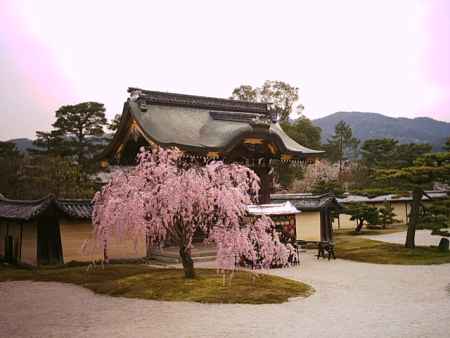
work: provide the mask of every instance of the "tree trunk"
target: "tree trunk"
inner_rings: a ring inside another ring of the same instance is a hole
[[[406,248],[415,248],[415,233],[417,225],[419,218],[419,210],[422,197],[423,193],[422,189],[415,189],[413,192],[413,197],[410,215],[405,245]]]
[[[359,233],[361,230],[363,226],[364,220],[361,221],[360,220],[357,224],[357,227],[355,228],[355,232]]]
[[[182,262],[185,275],[185,278],[193,278],[195,277],[193,261],[191,255],[191,250],[192,249],[181,246],[179,252]]]

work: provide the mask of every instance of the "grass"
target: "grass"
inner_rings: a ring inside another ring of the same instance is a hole
[[[391,233],[405,230],[402,228],[384,230],[363,230],[359,235],[351,231],[343,231],[335,234],[336,250],[336,257],[339,258],[362,262],[382,264],[413,265],[425,265],[450,263],[450,252],[442,252],[436,247],[423,247],[419,246],[414,249],[405,248],[404,245],[366,239],[357,236],[362,235],[373,235]]]
[[[106,265],[89,271],[84,267],[56,268],[35,270],[20,269],[7,266],[0,266],[0,281],[23,280],[60,282],[76,284],[101,294],[131,298],[171,301],[188,301],[204,303],[235,303],[256,304],[279,303],[285,302],[292,297],[307,297],[313,293],[314,289],[306,284],[284,278],[262,274],[256,274],[243,271],[235,272],[231,282],[227,279],[227,285],[223,286],[223,275],[211,269],[196,269],[197,277],[191,280],[183,278],[183,271],[179,269],[162,269],[152,268],[142,265]]]

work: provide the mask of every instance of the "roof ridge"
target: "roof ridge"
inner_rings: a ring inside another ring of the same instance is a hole
[[[167,96],[177,96],[179,97],[190,98],[207,99],[221,101],[227,101],[235,103],[240,103],[242,104],[252,106],[250,105],[261,106],[266,106],[271,103],[259,102],[254,102],[242,100],[238,100],[227,98],[216,97],[210,96],[195,95],[179,93],[169,92],[157,91],[151,90],[147,90],[140,88],[134,87],[130,87],[129,86],[128,91],[130,93],[134,91],[140,91],[145,94],[151,94]]]
[[[55,200],[55,196],[53,194],[49,194],[39,199],[29,200],[20,200],[10,199],[6,197],[2,194],[0,194],[0,201],[1,201],[13,204],[27,204],[25,205],[34,204],[38,204],[48,200]]]

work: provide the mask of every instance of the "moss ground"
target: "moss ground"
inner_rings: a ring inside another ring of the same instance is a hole
[[[403,226],[398,228],[383,230],[364,230],[360,233],[356,234],[352,231],[342,231],[335,234],[336,248],[336,257],[351,260],[362,262],[382,264],[415,265],[425,265],[450,263],[450,252],[445,252],[439,251],[437,247],[421,247],[419,246],[414,249],[405,248],[404,245],[390,243],[362,238],[359,235],[374,235],[405,231]]]
[[[255,304],[282,303],[293,297],[307,297],[314,292],[313,288],[303,283],[279,277],[242,271],[235,272],[232,279],[228,277],[224,286],[223,275],[211,269],[196,269],[197,278],[191,279],[184,279],[182,269],[162,269],[150,268],[144,265],[122,265],[107,265],[87,271],[86,267],[71,267],[33,270],[21,269],[4,265],[0,266],[0,282],[5,281],[17,280],[50,281],[76,284],[89,289],[97,293],[122,297],[171,301],[189,301],[205,303],[234,303]]]

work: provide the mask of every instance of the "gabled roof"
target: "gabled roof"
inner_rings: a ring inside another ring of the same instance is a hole
[[[272,121],[266,104],[189,95],[148,91],[136,88],[130,88],[131,95],[125,104],[119,128],[110,144],[105,150],[101,157],[105,159],[111,158],[123,143],[135,123],[139,131],[147,141],[166,147],[175,146],[183,150],[206,154],[210,152],[228,153],[237,145],[249,138],[258,138],[275,145],[278,150],[278,155],[283,154],[290,155],[296,159],[304,159],[308,157],[314,157],[324,152],[310,149],[299,144],[289,137],[282,129],[278,123]]]
[[[23,221],[29,221],[35,219],[45,213],[49,208],[54,207],[63,215],[70,218],[85,219],[90,219],[92,212],[92,205],[90,200],[76,200],[56,199],[53,195],[49,195],[41,199],[35,200],[12,200],[7,198],[0,194],[0,220]]]
[[[302,211],[314,211],[319,210],[326,207],[336,208],[340,208],[339,204],[334,196],[329,194],[318,195],[306,194],[292,194],[289,193],[285,194],[271,194],[271,203],[279,203],[283,201],[288,201],[292,203],[296,208]]]

